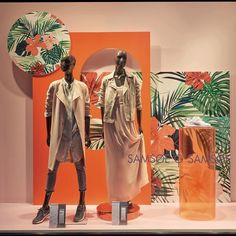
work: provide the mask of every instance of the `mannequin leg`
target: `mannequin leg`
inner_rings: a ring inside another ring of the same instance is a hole
[[[80,191],[80,198],[79,205],[85,205],[85,191]]]
[[[86,190],[86,175],[84,162],[84,158],[81,159],[81,160],[75,163],[76,170],[77,174],[78,183],[79,187],[79,191],[81,192],[85,192]],[[83,195],[83,193],[81,197],[80,195],[80,200],[83,201],[85,200]],[[84,194],[85,196],[85,193]]]
[[[47,208],[49,204],[49,202],[52,194],[51,190],[50,192],[48,191],[46,191],[43,205],[42,207],[45,208]]]
[[[77,207],[76,213],[74,219],[75,223],[76,222],[82,221],[85,217],[86,208],[85,204],[85,200],[86,182],[86,178],[85,169],[84,160],[83,157],[80,161],[75,163],[75,165],[77,173],[78,182],[79,186],[80,196],[79,204]]]
[[[58,160],[57,162],[56,160],[55,165],[53,171],[49,170],[48,169],[48,173],[46,189],[44,200],[42,207],[38,210],[38,212],[36,216],[33,220],[32,222],[33,224],[37,224],[41,223],[46,219],[50,212],[49,202],[52,194],[54,191],[54,187],[56,182],[56,178],[59,164]]]

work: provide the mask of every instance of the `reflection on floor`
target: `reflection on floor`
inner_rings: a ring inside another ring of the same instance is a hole
[[[141,205],[140,210],[141,214],[139,218],[129,221],[127,225],[120,226],[112,225],[111,222],[105,221],[98,218],[96,212],[96,205],[88,205],[87,208],[86,220],[80,224],[72,222],[76,209],[76,205],[67,205],[66,218],[66,227],[61,229],[53,229],[49,228],[49,220],[37,225],[32,225],[32,220],[36,214],[39,207],[40,206],[23,203],[0,203],[0,231],[10,230],[11,231],[19,230],[28,231],[46,231],[50,230],[63,231],[73,231],[93,232],[94,230],[99,231],[114,231],[141,232],[147,231],[164,232],[191,232],[196,231],[207,232],[211,231],[220,232],[236,232],[236,202],[232,203],[217,203],[216,214],[216,219],[209,221],[194,221],[183,219],[179,217],[178,204],[173,203],[146,205]]]

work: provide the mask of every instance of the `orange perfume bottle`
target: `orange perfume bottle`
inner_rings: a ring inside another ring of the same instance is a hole
[[[215,137],[216,133],[215,128],[208,126],[191,126],[187,127],[179,128],[179,206],[180,204],[179,212],[181,217],[193,220],[210,220],[215,218],[215,187],[216,183],[215,176],[215,166],[216,162],[215,155]]]

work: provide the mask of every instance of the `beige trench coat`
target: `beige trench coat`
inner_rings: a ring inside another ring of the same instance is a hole
[[[56,156],[59,146],[62,135],[65,115],[66,115],[66,110],[64,104],[66,104],[66,100],[62,85],[61,80],[57,80],[52,82],[49,86],[47,93],[45,104],[45,117],[52,116],[51,131],[51,135],[49,151],[48,169],[53,170],[56,158]],[[90,101],[89,92],[86,84],[78,80],[74,80],[74,91],[73,98],[72,107],[80,133],[82,141],[84,156],[85,154],[85,116],[90,116]]]
[[[127,121],[134,121],[135,113],[136,109],[138,110],[142,110],[141,93],[141,85],[138,81],[137,78],[128,72],[126,72],[126,78],[124,84],[124,101],[125,117]],[[104,107],[104,114],[103,121],[107,123],[112,123],[115,121],[112,117],[113,109],[117,92],[114,76],[114,69],[111,73],[103,78],[100,90],[100,96],[97,105],[101,107]]]

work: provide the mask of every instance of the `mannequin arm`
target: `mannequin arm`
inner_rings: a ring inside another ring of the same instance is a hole
[[[85,116],[85,146],[88,147],[91,145],[90,134],[90,116]]]
[[[104,132],[103,128],[104,126],[103,122],[104,112],[104,107],[101,107],[101,112],[102,126],[102,138],[104,138]]]
[[[137,109],[137,115],[138,129],[140,134],[143,133],[142,127],[141,124],[142,114],[142,110]]]
[[[46,122],[47,136],[47,140],[46,141],[48,146],[50,146],[50,139],[51,125],[51,116],[47,117],[46,118]]]

